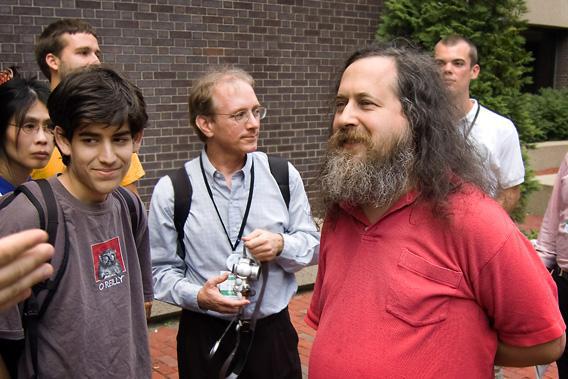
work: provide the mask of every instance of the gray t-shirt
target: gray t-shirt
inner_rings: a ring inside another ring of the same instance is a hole
[[[39,324],[38,349],[39,370],[43,378],[107,377],[112,378],[151,378],[151,365],[144,308],[144,301],[152,301],[153,294],[146,214],[141,203],[132,197],[139,206],[138,225],[132,228],[130,215],[126,202],[110,194],[104,202],[96,204],[84,204],[72,196],[55,177],[49,180],[59,206],[59,226],[57,234],[56,251],[53,262],[56,272],[61,260],[66,232],[69,240],[69,258],[66,270],[53,299]],[[23,193],[0,212],[0,235],[6,235],[14,232],[39,226],[38,213]],[[18,309],[14,308],[0,314],[0,338],[15,339],[23,337]],[[19,366],[19,377],[28,378],[31,367],[28,343]],[[44,206],[39,188],[36,183],[29,183],[28,186]]]

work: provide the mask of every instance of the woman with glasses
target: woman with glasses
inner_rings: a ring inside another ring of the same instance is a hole
[[[44,167],[48,162],[54,147],[54,138],[49,116],[46,106],[50,91],[46,85],[34,79],[27,79],[20,77],[14,69],[8,69],[0,73],[0,195],[11,191],[16,187],[29,179],[32,170]]]

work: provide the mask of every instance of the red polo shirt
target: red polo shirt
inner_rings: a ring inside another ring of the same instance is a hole
[[[476,189],[469,187],[450,198],[450,219],[434,218],[429,208],[412,193],[405,195],[377,222],[371,225],[359,208],[343,206],[334,220],[326,220],[322,231],[318,275],[306,322],[317,330],[310,357],[309,374],[310,379],[326,378],[491,378],[498,338],[509,345],[530,346],[550,341],[561,336],[565,328],[557,303],[555,285],[527,239],[522,235],[506,213],[497,203]]]

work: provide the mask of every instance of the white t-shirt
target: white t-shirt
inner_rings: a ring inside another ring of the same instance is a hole
[[[466,116],[466,128],[470,129],[471,122],[476,121],[467,135],[475,141],[484,164],[491,176],[497,190],[510,188],[520,184],[524,181],[525,171],[523,163],[519,139],[517,131],[512,121],[480,105],[475,99],[471,99],[473,106]],[[497,193],[490,194],[495,197]]]

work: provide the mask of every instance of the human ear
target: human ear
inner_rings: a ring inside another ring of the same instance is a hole
[[[200,130],[207,138],[211,138],[214,135],[212,123],[208,118],[208,117],[202,115],[198,115],[200,116],[197,116],[195,122],[197,126]]]
[[[57,56],[52,53],[48,53],[45,57],[45,61],[49,68],[54,71],[58,71],[60,60]]]
[[[55,143],[61,154],[62,155],[70,156],[71,154],[71,143],[67,138],[65,135],[64,131],[60,126],[56,126],[54,130]]]
[[[140,131],[133,136],[133,152],[138,153],[139,150],[141,146],[143,134],[143,131]]]
[[[477,64],[476,64],[472,67],[471,72],[471,78],[472,80],[477,79],[480,72],[480,66]]]

